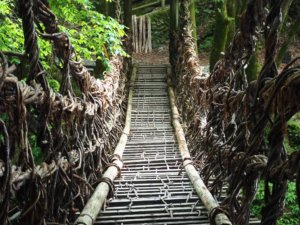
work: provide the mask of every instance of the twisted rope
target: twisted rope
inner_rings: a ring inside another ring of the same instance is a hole
[[[271,2],[266,0],[249,0],[247,9],[241,16],[239,29],[224,56],[216,65],[210,75],[204,73],[194,49],[193,39],[191,34],[188,1],[182,1],[180,9],[181,21],[181,27],[176,41],[177,51],[175,55],[171,60],[176,75],[178,103],[184,123],[188,125],[186,134],[190,144],[190,148],[197,159],[203,162],[202,174],[207,182],[211,178],[216,178],[210,186],[212,193],[217,196],[221,194],[224,186],[228,186],[227,196],[222,203],[236,224],[248,224],[250,216],[250,207],[255,197],[259,180],[264,180],[266,188],[265,197],[266,204],[262,211],[262,224],[275,224],[283,212],[285,195],[288,181],[299,180],[299,152],[288,155],[285,150],[283,144],[285,128],[288,120],[300,110],[299,94],[300,67],[295,64],[296,59],[279,73],[275,65],[275,55],[278,43],[278,27],[280,23],[281,7],[284,1]],[[254,50],[257,42],[262,37],[256,30],[263,30],[266,45],[265,62],[257,81],[248,84],[245,78],[245,69]],[[264,138],[268,125],[271,129],[268,142]],[[299,199],[300,193],[298,188],[296,193]]]

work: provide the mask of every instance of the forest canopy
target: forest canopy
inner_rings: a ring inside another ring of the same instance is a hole
[[[88,60],[95,59],[100,59],[105,67],[108,68],[109,58],[113,55],[120,55],[125,56],[126,54],[122,47],[122,38],[125,34],[124,30],[124,26],[119,23],[114,19],[108,16],[102,14],[96,10],[95,3],[97,1],[85,0],[65,0],[67,1],[50,0],[49,3],[60,24],[59,28],[68,35],[73,46],[75,48],[79,58],[83,58]],[[0,0],[0,49],[4,51],[17,52],[21,54],[24,52],[23,45],[24,39],[21,25],[21,21],[19,17],[13,0]],[[51,60],[51,45],[49,42],[39,38],[39,42],[41,61],[44,62]],[[43,63],[44,69],[50,69],[49,63]],[[42,34],[42,27],[36,29]]]

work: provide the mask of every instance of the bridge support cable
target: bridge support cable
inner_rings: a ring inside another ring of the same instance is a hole
[[[123,167],[122,157],[127,141],[130,130],[131,119],[132,103],[133,92],[136,75],[136,67],[133,67],[131,75],[130,87],[129,88],[128,103],[126,117],[125,126],[123,132],[114,152],[111,162],[103,175],[103,176],[90,199],[89,200],[80,214],[75,223],[77,225],[90,225],[94,224],[95,219],[104,205],[108,196],[113,193],[113,183],[114,179],[120,175],[121,170]]]
[[[223,212],[216,213],[216,211],[220,206],[219,204],[212,195],[207,188],[200,176],[194,165],[189,152],[186,141],[185,137],[184,132],[180,123],[180,116],[176,104],[175,96],[173,88],[171,84],[171,80],[169,78],[168,83],[168,91],[169,95],[172,114],[172,122],[175,132],[183,162],[183,166],[191,182],[199,197],[208,211],[210,217],[216,225],[232,225],[232,224],[227,215]]]

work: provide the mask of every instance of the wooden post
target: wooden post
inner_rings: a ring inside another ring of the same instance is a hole
[[[196,23],[195,6],[195,0],[190,0],[189,5],[190,14],[191,20],[191,24],[192,32],[194,40],[195,46],[195,51],[198,52],[197,39],[197,28]]]
[[[143,21],[143,17],[141,17],[143,16],[139,17],[139,27],[138,34],[139,38],[138,45],[139,52],[142,52],[142,37],[143,37],[142,33]]]
[[[147,28],[148,32],[148,50],[150,54],[152,51],[152,37],[151,18],[149,17],[147,17],[148,25],[148,30]]]
[[[148,53],[146,51],[146,42],[147,44],[146,39],[146,18],[147,17],[143,16],[143,31],[142,29],[143,37],[143,41],[142,45],[143,45],[142,49],[144,53]]]
[[[138,35],[138,20],[136,16],[134,16],[134,25],[135,23],[134,27],[134,31],[133,34],[134,32],[134,37],[135,41],[134,44],[135,48],[135,52],[137,53],[139,52],[138,45],[138,40],[139,42]]]
[[[136,17],[134,14],[132,17],[132,27],[131,25],[132,29],[131,33],[132,37],[132,45],[133,51],[134,53],[136,49],[135,46],[135,23]]]
[[[140,50],[143,54],[143,44],[144,30],[144,16],[140,16],[140,30],[139,32],[141,37],[140,40],[141,40],[140,45]]]
[[[146,16],[145,19],[145,29],[144,27],[145,31],[145,45],[144,50],[145,48],[145,53],[146,53],[150,52],[148,50],[148,16]]]

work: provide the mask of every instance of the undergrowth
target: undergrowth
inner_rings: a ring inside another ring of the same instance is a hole
[[[279,220],[278,219],[277,225],[299,225],[300,223],[300,210],[297,202],[296,191],[296,183],[291,181],[288,185],[288,191],[286,195],[284,214]],[[261,219],[260,214],[261,210],[264,205],[264,182],[260,182],[258,191],[255,199],[253,202],[252,206],[251,211],[257,218]]]

